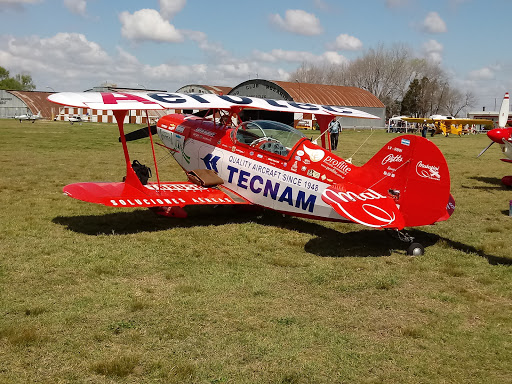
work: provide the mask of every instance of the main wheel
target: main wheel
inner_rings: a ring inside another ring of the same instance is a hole
[[[414,256],[419,256],[424,255],[424,247],[419,243],[413,243],[408,247],[407,251],[407,255]]]

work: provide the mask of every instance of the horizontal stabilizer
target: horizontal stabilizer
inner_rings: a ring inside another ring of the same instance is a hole
[[[189,182],[180,182],[148,183],[141,188],[137,188],[125,182],[86,182],[67,185],[63,190],[65,194],[73,198],[84,201],[108,206],[119,207],[149,207],[176,206],[183,207],[189,205],[221,205],[250,204],[248,201],[224,188],[205,188]]]
[[[404,225],[403,217],[393,199],[389,196],[385,196],[369,188],[366,189],[355,184],[344,182],[346,183],[332,185],[325,190],[322,195],[322,200],[331,206],[337,213],[353,222],[375,228],[390,228],[403,229]]]

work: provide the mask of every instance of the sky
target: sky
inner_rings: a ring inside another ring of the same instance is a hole
[[[249,79],[285,80],[303,63],[344,63],[358,58],[368,50],[383,45],[405,44],[411,48],[416,56],[438,62],[449,76],[451,85],[464,92],[472,91],[478,101],[472,110],[498,110],[504,93],[512,91],[512,55],[510,34],[507,29],[512,11],[512,0],[216,0],[0,0],[0,66],[9,70],[11,76],[20,73],[30,73],[38,91],[82,91],[107,82],[120,86],[175,91],[184,85],[201,84],[233,87]]]

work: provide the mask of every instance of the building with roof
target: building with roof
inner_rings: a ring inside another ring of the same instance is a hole
[[[467,113],[467,117],[473,119],[487,119],[492,120],[495,124],[496,127],[498,125],[500,112],[498,111],[488,111],[482,110],[484,111],[470,111]]]
[[[17,115],[22,115],[26,114],[31,115],[36,115],[41,111],[41,116],[45,119],[51,119],[59,113],[59,106],[48,101],[47,97],[53,92],[28,91],[4,90],[0,90],[0,118],[11,118]]]
[[[202,85],[190,84],[192,85],[187,85],[180,88],[175,93],[183,93],[204,94],[212,94],[225,95],[229,93],[232,88],[224,86],[218,86]]]
[[[302,83],[296,82],[274,81],[259,79],[254,79],[243,82],[230,91],[229,95],[245,96],[272,99],[293,101],[301,103],[308,103],[326,105],[333,105],[354,108],[378,116],[381,120],[373,120],[343,117],[340,124],[345,127],[385,127],[385,106],[376,96],[365,90],[355,87]],[[244,111],[244,118],[261,119],[270,119],[280,121],[298,128],[312,128],[316,121],[314,115],[309,113],[297,114],[292,114],[264,111]]]

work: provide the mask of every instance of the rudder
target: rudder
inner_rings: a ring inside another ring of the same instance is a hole
[[[352,176],[358,177],[353,181],[364,187],[370,188],[380,193],[393,196],[404,219],[405,227],[428,225],[445,219],[454,210],[448,211],[447,206],[450,202],[453,207],[454,200],[450,198],[450,177],[448,168],[445,158],[437,146],[427,139],[412,135],[402,135],[391,140]]]

